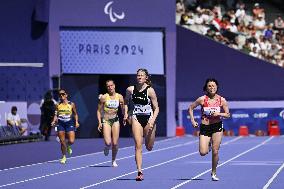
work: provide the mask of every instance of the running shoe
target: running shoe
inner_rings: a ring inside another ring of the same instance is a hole
[[[107,146],[105,146],[104,151],[104,155],[107,156],[108,156],[109,152],[109,147]]]
[[[72,149],[70,145],[67,145],[67,152],[70,156],[72,153]]]
[[[136,181],[140,181],[144,180],[143,177],[143,173],[142,172],[138,172],[138,176],[136,177]]]
[[[114,167],[118,167],[118,165],[115,159],[113,162],[112,160],[112,166]]]
[[[67,160],[65,154],[60,161],[61,164],[65,164]]]
[[[213,181],[219,181],[219,179],[216,175],[216,173],[211,173],[212,182]]]

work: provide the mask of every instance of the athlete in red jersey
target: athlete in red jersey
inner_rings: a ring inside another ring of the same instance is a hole
[[[198,127],[198,123],[195,120],[193,114],[193,109],[200,105],[202,114],[201,119],[200,131],[199,142],[199,151],[201,156],[205,156],[209,151],[209,146],[211,140],[212,142],[212,170],[211,175],[213,181],[217,181],[220,179],[216,175],[216,170],[219,158],[218,151],[219,153],[219,148],[221,143],[223,132],[223,124],[221,118],[229,118],[230,116],[229,110],[227,102],[224,98],[217,94],[218,88],[218,83],[216,79],[211,78],[206,80],[203,90],[206,92],[206,95],[200,97],[194,102],[190,106],[188,111],[193,127]]]

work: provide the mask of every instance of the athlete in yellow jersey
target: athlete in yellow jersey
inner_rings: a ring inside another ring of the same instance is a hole
[[[98,124],[98,129],[100,132],[103,130],[104,141],[106,146],[105,145],[104,152],[105,156],[109,155],[109,150],[112,143],[112,164],[113,168],[118,166],[116,162],[116,157],[118,150],[118,142],[120,127],[118,115],[118,111],[119,105],[123,110],[124,106],[124,102],[123,98],[121,94],[115,92],[115,84],[113,80],[107,80],[106,82],[106,86],[108,93],[105,94],[100,97],[100,100],[98,106],[97,115],[99,126]]]
[[[55,115],[52,123],[52,127],[56,125],[56,130],[57,130],[61,145],[61,149],[63,157],[60,161],[63,164],[67,163],[66,162],[66,150],[70,156],[72,153],[71,145],[74,143],[75,139],[75,129],[79,127],[77,110],[76,109],[75,104],[72,102],[68,101],[68,95],[66,91],[66,90],[61,89],[59,92],[60,102],[56,107]],[[67,145],[65,140],[66,136],[68,140]]]

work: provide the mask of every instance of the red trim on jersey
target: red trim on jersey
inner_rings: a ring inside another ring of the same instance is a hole
[[[210,117],[212,116],[208,116],[204,114],[204,107],[221,107],[221,98],[223,98],[219,95],[215,95],[217,96],[215,100],[215,102],[211,103],[209,103],[209,98],[206,94],[205,96],[203,106],[202,105],[201,110],[202,118],[213,119],[217,119],[215,118]]]

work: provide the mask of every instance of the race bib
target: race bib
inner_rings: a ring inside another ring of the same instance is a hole
[[[216,112],[216,113],[220,113],[220,107],[204,107],[203,110],[204,110],[204,114],[208,116],[209,116]]]
[[[151,114],[152,112],[152,107],[149,105],[139,105],[135,104],[134,107],[133,113],[136,114]]]
[[[115,109],[118,108],[119,104],[119,101],[117,100],[108,100],[106,104],[107,107],[111,109]]]

